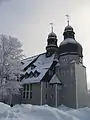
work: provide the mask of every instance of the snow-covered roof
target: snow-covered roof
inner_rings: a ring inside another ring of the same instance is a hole
[[[23,69],[29,65],[32,61],[36,59],[39,55],[36,55],[36,56],[25,58],[27,59],[22,60],[23,66],[22,64],[22,69]]]
[[[29,77],[25,79],[25,77],[22,81],[22,83],[25,83],[23,84],[28,83],[33,83],[40,82],[48,70],[52,64],[54,59],[54,55],[50,56],[51,57],[46,57],[46,56],[45,52],[44,54],[39,55],[37,59],[35,60],[37,61],[32,62],[32,65],[24,72],[30,74],[32,72],[34,74],[36,70],[39,74],[36,78],[34,75],[30,77],[29,75]],[[34,65],[35,66],[32,70],[31,66]]]
[[[51,84],[55,84],[56,83],[61,84],[61,83],[56,74],[54,74],[54,75],[50,81]]]

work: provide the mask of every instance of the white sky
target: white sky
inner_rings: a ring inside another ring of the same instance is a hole
[[[49,23],[52,22],[54,22],[54,32],[57,34],[58,38],[58,46],[63,39],[63,35],[64,28],[66,25],[65,15],[68,14],[70,15],[70,23],[74,29],[76,37],[76,40],[83,46],[84,64],[87,68],[87,74],[88,84],[90,88],[90,72],[89,74],[90,66],[90,61],[89,63],[90,57],[89,51],[90,47],[90,32],[89,34],[90,28],[90,0],[0,0],[1,1],[0,4],[0,34],[4,34],[14,36],[18,38],[21,42],[23,45],[24,53],[28,56],[35,55],[39,53],[45,52],[45,48],[47,40],[47,37],[50,31],[50,27]]]

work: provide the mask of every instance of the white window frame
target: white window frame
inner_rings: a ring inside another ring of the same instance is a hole
[[[27,99],[33,99],[31,98],[30,97],[30,93],[31,95],[32,90],[30,90],[31,84],[24,84],[25,86],[25,90],[23,90],[22,98]],[[27,85],[29,85],[29,89],[27,90]],[[23,95],[25,92],[25,97],[23,97]],[[28,91],[28,96],[27,98],[27,93]]]

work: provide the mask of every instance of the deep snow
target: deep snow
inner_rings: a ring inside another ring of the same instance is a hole
[[[1,103],[0,104],[0,120],[90,120],[90,108],[84,108],[76,110],[68,108],[64,106],[63,105],[58,108],[54,108],[50,107],[47,105],[41,106],[37,106],[26,104],[26,105],[24,104],[20,105],[16,105],[13,107],[12,108],[5,104]]]

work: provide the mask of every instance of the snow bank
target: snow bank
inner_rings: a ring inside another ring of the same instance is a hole
[[[63,106],[63,105],[59,107],[59,110],[58,108],[54,108],[50,107],[47,105],[41,106],[37,106],[26,104],[26,105],[24,104],[20,105],[16,105],[13,107],[12,108],[7,105],[6,105],[2,103],[0,103],[0,120],[90,120],[90,108],[84,108],[76,110],[67,108],[68,107]]]

